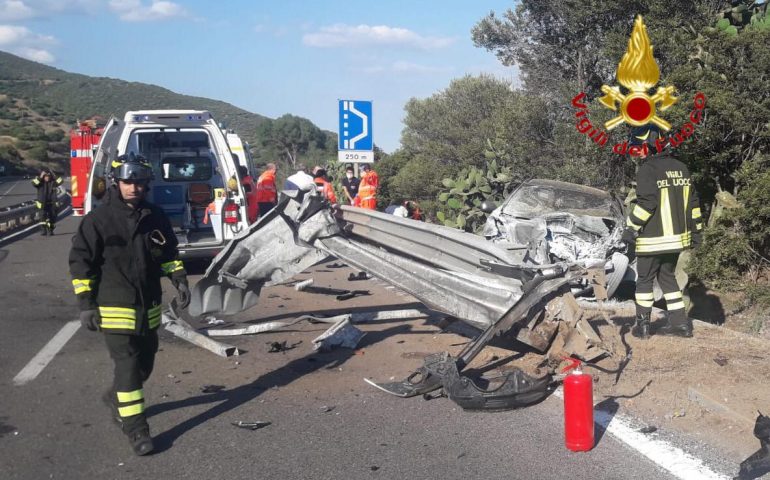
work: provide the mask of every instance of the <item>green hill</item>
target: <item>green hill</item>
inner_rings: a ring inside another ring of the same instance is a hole
[[[77,121],[97,116],[107,119],[113,115],[121,117],[127,110],[150,109],[191,109],[210,110],[217,120],[234,129],[244,138],[257,148],[257,157],[264,162],[281,160],[281,154],[274,146],[275,142],[267,141],[259,132],[270,131],[271,119],[213,99],[178,94],[159,86],[104,77],[93,77],[72,73],[34,62],[0,51],[0,163],[5,164],[9,171],[28,171],[47,164],[62,172],[68,171],[69,143],[67,133]],[[320,142],[315,156],[327,157],[335,153],[328,150],[327,145],[334,145],[332,132],[322,132],[323,137],[329,137],[330,142]]]

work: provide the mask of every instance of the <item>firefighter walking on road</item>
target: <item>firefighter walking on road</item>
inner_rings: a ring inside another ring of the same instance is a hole
[[[37,177],[32,179],[32,183],[37,191],[36,207],[41,213],[41,235],[53,235],[57,214],[58,204],[57,196],[58,188],[62,183],[62,179],[53,175],[53,173],[47,168],[43,168]]]
[[[145,414],[143,385],[152,372],[158,345],[157,329],[161,322],[161,277],[168,276],[178,291],[179,302],[183,309],[189,304],[190,292],[183,264],[178,259],[177,240],[168,219],[161,209],[144,200],[152,177],[152,169],[141,156],[128,158],[124,155],[113,163],[112,183],[101,205],[84,217],[73,240],[69,261],[73,287],[81,308],[80,319],[82,326],[92,331],[101,330],[114,365],[114,382],[111,389],[103,395],[103,401],[109,405],[136,455],[145,455],[154,449]]]
[[[273,208],[274,208],[277,203],[276,174],[276,166],[273,162],[266,165],[266,169],[259,177],[256,186],[256,198],[259,208],[259,216],[262,217]]]
[[[379,181],[377,173],[372,170],[370,165],[366,163],[362,165],[363,172],[360,180],[357,198],[358,198],[357,205],[363,208],[375,210],[377,205],[376,195],[379,185]]]
[[[675,270],[680,253],[686,249],[696,247],[701,241],[702,222],[699,201],[688,168],[665,152],[657,153],[658,130],[648,127],[637,127],[632,131],[631,146],[639,150],[642,161],[637,173],[637,198],[631,206],[622,240],[628,245],[634,245],[637,258],[636,309],[636,325],[632,333],[639,338],[649,339],[651,310],[654,302],[653,283],[656,278],[662,290],[668,313],[668,322],[654,333],[692,338],[692,325],[686,314],[682,291],[675,278]]]

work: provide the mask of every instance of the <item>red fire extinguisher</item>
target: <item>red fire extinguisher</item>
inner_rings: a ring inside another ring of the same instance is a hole
[[[569,372],[563,381],[565,432],[565,444],[568,449],[574,452],[591,450],[594,446],[593,393],[592,376],[582,372],[580,360],[569,358],[571,364],[561,371]]]

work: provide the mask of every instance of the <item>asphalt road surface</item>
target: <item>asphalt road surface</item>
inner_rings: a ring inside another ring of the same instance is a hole
[[[420,398],[404,399],[389,396],[365,384],[361,378],[372,375],[383,381],[387,371],[399,378],[419,363],[420,348],[443,339],[437,328],[422,322],[397,322],[362,326],[367,333],[356,351],[341,349],[326,353],[314,352],[310,341],[326,328],[318,325],[300,325],[289,330],[231,340],[246,351],[242,356],[224,359],[163,333],[155,371],[145,387],[151,425],[158,452],[148,457],[135,457],[98,397],[111,382],[111,364],[101,334],[79,329],[35,379],[18,386],[12,380],[65,325],[78,317],[67,269],[67,252],[79,218],[69,217],[58,224],[55,237],[29,235],[0,248],[0,398],[0,479],[169,478],[214,479],[224,478],[321,479],[329,478],[434,479],[657,479],[674,478],[637,452],[597,429],[597,448],[587,453],[571,453],[564,447],[561,402],[554,397],[524,410],[496,413],[467,413],[445,398],[426,401]],[[261,317],[289,309],[302,312],[300,300],[275,294],[268,307],[255,307],[252,316]],[[402,300],[391,291],[370,284],[373,295],[362,300],[371,304],[397,304]],[[230,425],[239,421],[270,421],[271,425],[253,432]],[[283,340],[296,347],[284,353],[269,354],[266,343]],[[213,394],[201,392],[205,385],[215,385]]]
[[[35,199],[35,194],[36,190],[29,179],[24,179],[20,177],[0,179],[0,208],[9,206]]]

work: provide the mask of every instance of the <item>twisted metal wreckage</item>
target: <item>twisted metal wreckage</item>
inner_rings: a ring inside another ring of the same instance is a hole
[[[532,246],[502,247],[479,236],[442,226],[405,219],[383,213],[346,206],[332,206],[315,192],[284,191],[275,208],[228,244],[215,259],[193,291],[190,313],[195,316],[210,313],[234,314],[257,304],[262,287],[283,282],[331,255],[354,267],[367,272],[414,296],[429,308],[460,320],[480,329],[482,333],[466,345],[456,357],[444,352],[427,356],[422,367],[400,382],[373,385],[394,395],[412,397],[443,388],[444,394],[466,409],[506,409],[530,405],[548,396],[555,387],[559,365],[568,355],[591,361],[614,353],[609,343],[605,342],[588,322],[571,291],[570,284],[585,280],[594,285],[597,298],[606,298],[603,264],[591,266],[574,263],[536,264],[530,251]],[[505,375],[494,387],[484,388],[461,373],[494,337],[510,332],[518,340],[540,352],[548,373],[538,379],[517,368]]]

